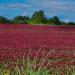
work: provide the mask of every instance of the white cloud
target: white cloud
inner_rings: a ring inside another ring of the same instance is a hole
[[[0,9],[16,9],[17,10],[18,9],[22,11],[21,14],[21,15],[25,16],[25,15],[29,16],[36,10],[40,10],[41,9],[45,11],[47,13],[44,13],[48,15],[46,16],[53,16],[57,15],[57,16],[61,15],[62,16],[63,14],[64,17],[69,16],[69,18],[71,18],[75,17],[75,13],[74,15],[75,11],[74,8],[75,10],[75,1],[71,0],[26,0],[29,2],[25,3],[27,2],[22,3],[18,3],[12,4],[14,3],[8,4],[1,4],[0,2]],[[67,21],[66,17],[65,20]],[[13,13],[15,13],[14,11]],[[71,15],[73,16],[70,16]]]
[[[30,13],[26,11],[25,11],[20,15],[23,16],[29,16]]]
[[[75,9],[75,3],[73,2],[69,3],[71,2],[66,2],[63,0],[64,1],[59,0],[61,1],[57,0],[31,0],[33,1],[29,1],[29,3],[25,4],[27,3],[23,3],[9,4],[0,4],[0,8],[4,8],[7,9],[5,8],[18,9],[33,9],[33,8],[37,9],[41,8],[39,9],[48,9],[52,11],[52,10],[59,11],[70,11],[70,10],[75,12],[74,7]]]
[[[49,9],[53,10],[51,9],[59,11],[62,10],[66,11],[70,11],[70,10],[75,12],[74,7],[75,9],[75,2],[70,1],[72,2],[61,0],[36,0],[34,1],[34,0],[29,2],[33,5],[34,5],[34,7],[45,9]]]
[[[18,3],[14,4],[0,4],[0,8],[7,8],[16,9],[20,9],[31,8],[33,6],[26,4],[21,3]]]

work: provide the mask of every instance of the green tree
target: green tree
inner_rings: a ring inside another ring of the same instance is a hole
[[[8,19],[4,17],[0,16],[0,23],[8,23]]]
[[[46,23],[47,21],[47,19],[45,15],[44,16],[44,11],[42,10],[38,11],[39,12],[36,11],[34,12],[31,19],[32,23],[37,24]]]
[[[66,25],[75,25],[75,23],[73,22],[70,22],[66,23]]]
[[[25,16],[17,16],[13,19],[13,23],[23,24],[27,24],[29,19],[29,17]]]
[[[49,19],[48,22],[50,24],[58,25],[62,25],[62,23],[58,17],[57,16],[53,16],[55,17]]]

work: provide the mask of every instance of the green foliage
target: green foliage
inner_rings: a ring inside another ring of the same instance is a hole
[[[29,17],[25,16],[18,16],[13,19],[13,23],[23,24],[27,24],[29,22],[27,22],[29,19]]]
[[[39,12],[36,11],[33,13],[31,21],[35,24],[46,23],[47,19],[44,14],[44,11],[43,10],[37,11]]]
[[[47,21],[49,22],[47,23],[57,25],[62,25],[62,23],[57,16],[55,16]]]
[[[23,59],[19,61],[17,60],[17,61],[15,61],[16,62],[15,64],[17,65],[15,67],[13,66],[13,69],[12,69],[12,66],[10,66],[11,68],[9,68],[9,67],[7,68],[7,67],[4,68],[4,65],[2,63],[0,68],[0,75],[50,75],[50,71],[46,69],[44,69],[42,68],[42,69],[37,69],[36,71],[35,68],[34,69],[32,68],[33,61],[32,61],[29,59],[29,56],[27,60],[24,60]],[[8,71],[8,68],[11,69],[9,70],[10,74],[4,74],[4,71]],[[20,66],[21,64],[23,64],[23,66]],[[14,62],[11,63],[14,64]],[[10,65],[8,64],[8,65]],[[35,60],[36,61],[36,60]],[[21,61],[21,62],[20,61]],[[5,68],[6,68],[6,69]]]
[[[56,16],[52,17],[54,18],[50,18],[48,19],[44,13],[44,11],[42,10],[38,10],[40,11],[35,11],[30,19],[28,16],[17,16],[13,19],[8,19],[2,16],[0,16],[0,23],[3,24],[1,23],[10,24],[30,24],[37,25],[35,24],[41,25],[39,24],[48,25],[67,25],[67,26],[71,25],[75,25],[75,23],[73,22],[67,22],[67,23],[63,21],[63,22]]]
[[[0,16],[0,23],[8,23],[8,19],[4,17]]]
[[[66,25],[75,25],[75,23],[73,22],[70,22],[66,23]]]
[[[74,73],[71,74],[74,75],[75,75],[75,71]]]

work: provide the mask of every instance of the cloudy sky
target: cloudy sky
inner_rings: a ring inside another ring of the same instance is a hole
[[[46,16],[49,17],[56,16],[57,15],[61,20],[68,21],[74,21],[75,23],[75,0],[0,0],[0,16],[4,16],[10,18],[12,18],[19,15],[23,15],[24,17],[24,15],[28,16],[32,17],[31,16],[34,11],[43,10],[44,10]]]

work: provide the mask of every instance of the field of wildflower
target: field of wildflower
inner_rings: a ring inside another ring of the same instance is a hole
[[[0,24],[0,75],[75,75],[75,27],[65,26],[40,26],[22,25],[6,25],[2,24],[1,26]]]

